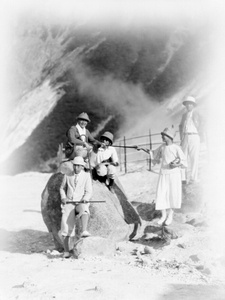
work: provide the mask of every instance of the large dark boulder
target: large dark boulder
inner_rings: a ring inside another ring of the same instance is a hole
[[[109,191],[104,182],[101,182],[95,178],[93,181],[93,196],[91,201],[106,201],[103,203],[91,203],[90,208],[90,216],[88,229],[92,235],[117,240],[128,239],[132,239],[136,234],[138,226],[141,222],[140,217],[128,200],[118,178],[115,181],[113,191]],[[70,162],[64,162],[60,167],[58,171],[50,177],[42,194],[41,208],[43,219],[48,229],[48,231],[52,233],[55,245],[57,249],[62,248],[62,242],[59,234],[61,219],[61,202],[59,188],[65,173],[69,174],[72,170]],[[77,235],[79,236],[80,223],[78,218],[76,228]]]

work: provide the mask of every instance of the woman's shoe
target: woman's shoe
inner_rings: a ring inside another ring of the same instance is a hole
[[[165,222],[165,225],[170,225],[172,223],[173,219],[173,212],[170,212],[168,215],[168,216]]]
[[[162,217],[158,220],[157,224],[160,225],[161,225],[165,222],[166,218],[167,217]]]
[[[166,216],[166,210],[162,210],[162,215],[160,219],[158,220],[157,224],[160,225],[161,225],[165,222],[167,214]]]

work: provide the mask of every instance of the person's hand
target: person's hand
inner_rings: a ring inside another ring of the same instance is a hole
[[[88,149],[90,147],[88,143],[86,142],[84,142],[83,145],[83,147]]]
[[[61,199],[62,204],[65,205],[67,201],[67,198],[62,198],[64,199]]]
[[[101,148],[105,149],[106,148],[106,144],[105,143],[101,143]]]
[[[168,165],[170,165],[170,169],[171,167],[172,169],[180,166],[180,159],[179,158],[173,161]]]
[[[111,162],[110,164],[116,167],[120,164],[117,162]]]
[[[89,203],[89,201],[85,200],[83,200],[79,201],[83,204],[85,204]]]
[[[171,169],[175,168],[181,166],[179,165],[181,164],[172,162],[169,164]]]

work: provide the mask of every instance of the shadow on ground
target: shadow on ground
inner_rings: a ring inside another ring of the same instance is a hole
[[[206,300],[204,299],[211,300],[224,300],[225,298],[225,286],[222,287],[210,285],[193,285],[177,284],[173,284],[175,285],[171,285],[171,290],[163,295],[161,297],[159,300],[181,300],[179,299],[186,300]]]
[[[27,229],[16,232],[10,232],[6,230],[2,229],[0,229],[0,241],[1,239],[0,247],[0,251],[7,251],[13,253],[19,253],[26,254],[46,252],[47,249],[53,249],[54,245],[52,237],[49,233],[36,230]]]

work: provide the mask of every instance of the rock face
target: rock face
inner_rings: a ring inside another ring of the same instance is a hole
[[[137,206],[137,210],[142,219],[143,220],[148,221],[152,221],[153,219],[161,216],[161,214],[160,212],[155,210],[155,204],[153,203],[142,203]]]
[[[118,178],[114,186],[115,188],[114,192],[109,191],[104,182],[100,182],[97,180],[93,180],[93,196],[91,201],[105,201],[105,203],[92,203],[90,206],[90,217],[88,227],[89,232],[94,236],[98,236],[104,238],[109,238],[112,240],[130,239],[135,236],[137,230],[138,224],[142,224],[139,216],[133,207],[129,202],[125,195]],[[61,202],[59,188],[65,173],[71,172],[71,166],[69,161],[61,165],[57,173],[53,174],[50,178],[42,194],[41,208],[43,219],[49,231],[53,236],[55,245],[57,249],[62,247],[61,239],[58,233],[60,229],[61,217]],[[80,224],[78,218],[76,226],[76,231],[79,237]],[[129,224],[134,224],[134,229],[131,234],[132,228]]]

